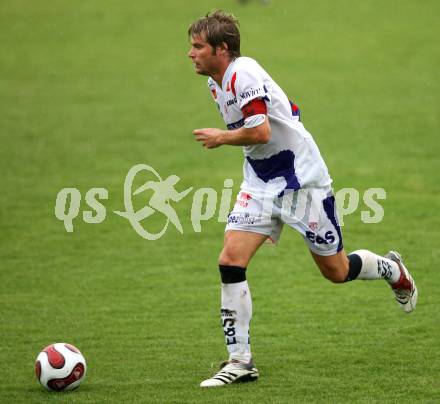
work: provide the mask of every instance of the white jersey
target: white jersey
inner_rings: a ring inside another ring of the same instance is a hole
[[[269,143],[246,146],[243,147],[245,158],[243,170],[244,174],[243,188],[255,193],[271,194],[281,196],[288,190],[296,191],[301,188],[316,187],[328,187],[332,181],[318,148],[311,135],[304,127],[299,118],[299,112],[282,90],[261,66],[253,59],[246,57],[239,57],[231,62],[224,75],[221,88],[212,78],[208,78],[208,85],[220,112],[229,130],[236,129],[245,125],[245,120],[241,108],[254,99],[260,98],[265,100],[267,108],[267,114],[271,128],[271,137]]]

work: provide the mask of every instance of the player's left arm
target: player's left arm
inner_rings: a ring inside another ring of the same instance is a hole
[[[224,130],[217,128],[209,128],[197,129],[193,131],[196,141],[202,142],[203,146],[209,149],[218,147],[222,145],[228,145],[243,146],[268,143],[271,136],[271,130],[267,115],[267,108],[264,100],[260,98],[254,100],[243,106],[242,111],[245,123],[241,128],[230,130]]]

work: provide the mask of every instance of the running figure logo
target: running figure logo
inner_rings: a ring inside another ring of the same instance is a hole
[[[164,180],[160,176],[152,167],[145,164],[139,164],[132,167],[127,174],[124,184],[124,198],[125,212],[113,211],[122,217],[128,219],[135,231],[144,238],[150,240],[155,240],[161,237],[167,229],[169,222],[173,224],[179,232],[183,234],[183,229],[177,214],[173,207],[170,204],[170,200],[174,202],[179,202],[192,191],[193,187],[190,187],[180,193],[175,189],[175,185],[181,180],[177,175],[171,175]],[[157,212],[162,213],[167,218],[164,226],[158,233],[150,233],[142,226],[140,222]],[[135,212],[132,201],[132,195],[137,195],[147,190],[153,190],[153,194],[150,199],[148,205]],[[142,171],[146,171],[154,174],[158,181],[148,181],[132,192],[133,181],[137,174]]]

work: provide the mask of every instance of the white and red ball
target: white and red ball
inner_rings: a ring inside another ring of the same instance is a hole
[[[35,365],[36,376],[43,387],[50,391],[62,391],[71,390],[77,388],[85,378],[86,372],[86,362],[82,354],[75,346],[65,343],[55,343],[44,348],[37,357]]]

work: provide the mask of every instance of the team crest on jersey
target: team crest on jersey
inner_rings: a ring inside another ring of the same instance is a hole
[[[217,98],[217,93],[215,88],[213,89],[211,89],[212,94],[214,98],[215,101]]]

